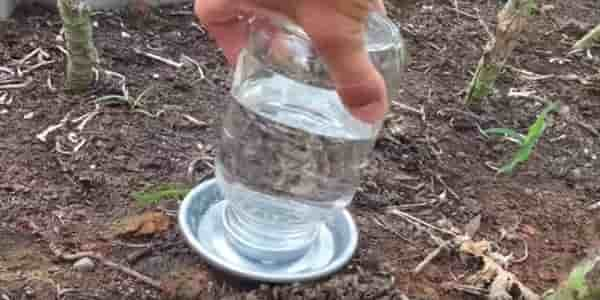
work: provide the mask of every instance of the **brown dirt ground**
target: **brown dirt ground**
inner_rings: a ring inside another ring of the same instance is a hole
[[[401,26],[409,46],[411,61],[404,85],[395,99],[425,111],[425,119],[394,106],[351,209],[360,227],[360,249],[347,269],[319,283],[339,290],[326,299],[355,299],[338,291],[364,288],[370,292],[363,299],[399,299],[400,292],[412,299],[478,299],[448,287],[474,272],[474,267],[456,255],[443,253],[416,276],[410,272],[436,246],[425,232],[386,212],[388,206],[437,201],[406,211],[433,224],[451,223],[459,228],[481,213],[483,222],[476,238],[495,241],[500,252],[522,257],[527,244],[528,258],[507,268],[531,288],[540,293],[556,285],[573,264],[582,258],[597,238],[588,228],[598,215],[585,207],[600,200],[600,148],[599,137],[585,127],[600,129],[600,80],[589,77],[589,83],[563,79],[526,80],[518,72],[507,70],[500,78],[496,93],[477,111],[467,113],[460,97],[487,39],[485,31],[479,21],[451,9],[455,1],[397,1],[388,1],[389,11]],[[240,283],[211,269],[184,244],[176,227],[148,238],[120,238],[118,245],[107,235],[115,219],[159,208],[138,205],[129,194],[160,182],[195,183],[213,172],[208,166],[199,164],[193,177],[187,175],[188,164],[201,155],[213,155],[218,136],[219,122],[228,97],[230,71],[212,40],[203,32],[191,26],[193,16],[179,12],[189,10],[190,6],[158,9],[151,18],[135,21],[124,11],[96,15],[95,39],[105,68],[124,74],[133,96],[154,85],[142,108],[149,112],[166,111],[158,117],[151,117],[122,105],[105,106],[80,134],[88,142],[72,156],[55,151],[56,139],[65,139],[76,124],[70,124],[50,134],[47,142],[38,141],[35,136],[70,112],[72,118],[94,110],[93,98],[115,92],[101,87],[79,97],[49,90],[46,81],[50,76],[57,87],[63,82],[64,57],[55,46],[61,23],[56,12],[31,7],[20,10],[13,20],[0,24],[0,65],[6,65],[41,46],[57,61],[32,73],[34,83],[23,89],[11,91],[14,102],[0,107],[0,149],[0,298],[10,299],[160,299],[160,292],[122,273],[100,266],[88,273],[73,270],[72,263],[57,260],[49,249],[50,241],[72,252],[93,250],[156,279],[202,290],[212,289],[216,299],[257,289],[257,285]],[[590,25],[600,20],[600,2],[593,0],[539,1],[555,7],[541,13],[530,26],[509,65],[540,74],[591,76],[600,71],[600,49],[568,56],[570,46]],[[511,176],[497,176],[488,165],[499,165],[509,159],[515,147],[504,141],[484,139],[476,128],[509,127],[524,132],[544,106],[538,100],[507,97],[510,88],[535,90],[541,96],[564,105],[559,114],[553,114],[548,128],[530,161]],[[134,47],[158,49],[153,52],[176,60],[183,53],[201,62],[208,78],[192,83],[193,75],[176,73],[174,68],[135,54]],[[316,283],[306,283],[296,288],[264,286],[253,293],[260,299],[310,299]],[[487,24],[494,27],[498,1],[479,0],[470,2],[458,1],[461,10],[472,15],[480,14]],[[127,256],[138,249],[124,244],[149,242],[162,246],[128,265]],[[500,231],[512,229],[518,238],[514,241],[500,240]],[[181,117],[183,112],[205,122],[209,125],[201,127]],[[57,296],[58,287],[77,289]],[[374,217],[385,222],[390,230],[381,229]],[[388,286],[385,279],[393,275],[396,280]],[[168,202],[160,206],[174,208],[176,203]],[[130,34],[130,38],[121,37],[122,30]]]

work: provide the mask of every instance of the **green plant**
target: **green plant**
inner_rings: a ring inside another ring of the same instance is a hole
[[[484,98],[492,94],[496,81],[517,44],[522,33],[526,30],[529,20],[536,8],[536,0],[507,0],[502,9],[497,15],[497,25],[495,34],[488,29],[489,40],[485,46],[483,54],[479,61],[473,77],[470,82],[467,88],[464,101],[467,105],[478,104]]]
[[[142,191],[132,193],[132,197],[139,203],[143,205],[156,204],[162,201],[170,199],[182,200],[190,191],[192,189],[188,186],[183,184],[171,184],[160,184],[146,189]]]
[[[557,291],[549,293],[543,300],[595,300],[600,299],[600,278],[598,278],[600,271],[600,257],[585,260],[574,268],[570,273],[566,280],[562,282]]]
[[[539,114],[535,122],[529,127],[527,135],[520,134],[514,130],[506,128],[493,128],[480,131],[484,136],[488,137],[491,135],[500,135],[509,140],[519,145],[520,146],[510,162],[501,167],[498,171],[500,173],[506,173],[510,174],[519,164],[527,161],[540,138],[543,134],[547,126],[546,121],[548,114],[556,110],[558,107],[558,103],[551,103]]]

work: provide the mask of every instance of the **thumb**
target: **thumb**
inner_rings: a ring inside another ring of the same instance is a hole
[[[344,8],[335,8],[335,14],[322,8],[316,9],[305,7],[304,8],[311,11],[297,13],[298,21],[313,41],[320,54],[324,59],[334,82],[338,93],[349,112],[356,118],[365,122],[374,123],[382,119],[387,111],[388,105],[387,93],[384,80],[377,70],[371,63],[364,42],[364,31],[369,10],[367,5],[359,5],[364,0],[342,0],[345,4]],[[315,3],[315,1],[306,1],[305,3]]]

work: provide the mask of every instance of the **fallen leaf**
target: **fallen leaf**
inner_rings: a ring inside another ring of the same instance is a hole
[[[517,289],[523,300],[540,300],[540,297],[524,285],[511,273],[507,271],[491,257],[489,255],[491,247],[491,242],[483,240],[478,242],[470,241],[466,241],[462,243],[460,249],[461,253],[465,253],[482,259],[482,267],[477,273],[466,278],[466,281],[477,286],[489,286],[489,299],[498,300],[512,299],[511,292]]]
[[[477,242],[471,241],[467,241],[463,243],[462,243],[460,251],[464,253],[466,253],[470,254],[474,256],[481,257],[486,256],[486,254],[489,250],[491,247],[491,243],[488,241],[485,240]]]
[[[128,235],[131,234],[135,236],[149,235],[165,231],[169,228],[171,221],[169,217],[161,212],[147,212],[143,214],[135,216],[130,216],[116,222],[113,227],[114,232],[118,236]]]

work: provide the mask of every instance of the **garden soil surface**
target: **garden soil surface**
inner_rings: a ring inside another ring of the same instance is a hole
[[[59,49],[61,22],[57,11],[30,7],[21,7],[11,21],[0,23],[0,66],[15,69],[19,60],[39,47],[49,55],[36,54],[20,67],[25,71],[40,59],[55,61],[24,74],[16,83],[32,78],[28,86],[0,91],[0,299],[240,299],[483,299],[466,286],[481,265],[454,251],[443,251],[418,273],[412,272],[438,245],[427,230],[389,212],[393,207],[438,227],[460,229],[480,215],[482,221],[473,239],[490,241],[495,252],[511,257],[505,268],[540,295],[557,284],[600,238],[593,227],[599,213],[588,208],[600,200],[600,75],[600,49],[569,54],[571,45],[600,20],[600,2],[595,0],[543,1],[497,83],[495,92],[475,108],[467,109],[461,99],[489,36],[485,27],[495,29],[495,15],[504,1],[388,1],[388,9],[405,37],[411,58],[402,87],[392,92],[393,104],[350,210],[360,229],[359,248],[348,266],[328,278],[292,286],[244,282],[212,268],[186,244],[176,224],[177,197],[150,204],[137,202],[131,193],[166,184],[193,186],[213,175],[213,159],[217,148],[221,118],[230,98],[231,71],[217,47],[191,13],[191,5],[150,10],[145,16],[131,9],[94,14],[94,35],[103,68],[124,75],[132,98],[146,92],[136,107],[117,102],[96,107],[95,98],[121,92],[113,77],[77,96],[62,91],[66,59]],[[560,108],[549,116],[546,129],[529,161],[519,166],[512,175],[497,174],[496,169],[510,160],[518,148],[514,142],[482,135],[480,128],[505,127],[525,133],[548,102],[560,102]],[[95,259],[93,268],[78,268],[64,254],[89,251],[160,282],[162,288],[156,288]],[[140,49],[178,62],[183,53],[199,63],[205,77],[194,67],[178,68],[136,53]],[[64,124],[43,138],[37,136],[55,124]],[[97,111],[83,126],[79,117]],[[433,231],[434,236],[446,240],[452,237]],[[136,225],[134,217],[149,212]]]

